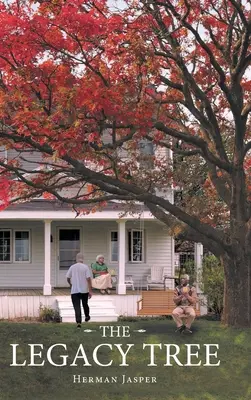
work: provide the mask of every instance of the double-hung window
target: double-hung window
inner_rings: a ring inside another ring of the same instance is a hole
[[[14,230],[14,262],[30,262],[30,233],[27,229],[27,231],[16,230],[15,232]]]
[[[0,230],[0,262],[10,262],[11,260],[11,230]]]
[[[31,251],[30,240],[30,230],[18,230],[4,229],[0,229],[0,262],[4,263],[5,262],[30,262],[31,260],[30,249]]]
[[[132,230],[128,231],[128,259],[130,262],[137,263],[144,262],[144,231],[142,230]]]
[[[118,231],[112,231],[110,235],[110,261],[113,262],[117,262],[118,260]]]
[[[128,261],[134,263],[143,263],[144,261],[144,231],[142,230],[129,230],[128,233],[127,247],[128,255]],[[119,261],[118,252],[118,231],[114,231],[110,232],[110,261],[113,262],[117,262]]]

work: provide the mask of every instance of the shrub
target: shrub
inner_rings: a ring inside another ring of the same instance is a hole
[[[39,320],[42,322],[61,322],[61,318],[58,310],[53,309],[49,307],[43,306],[45,305],[40,304],[39,311]]]
[[[212,255],[211,255],[204,258],[202,264],[201,287],[203,293],[207,296],[208,306],[220,320],[223,310],[224,286],[224,270],[222,265],[219,259]]]

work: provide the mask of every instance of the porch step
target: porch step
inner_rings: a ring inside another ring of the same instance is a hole
[[[111,297],[105,296],[93,296],[88,302],[90,309],[90,316],[92,322],[116,322],[118,319],[118,314],[116,313],[115,306]],[[75,323],[75,314],[73,306],[71,300],[70,296],[64,296],[64,298],[57,298],[57,306],[60,313],[61,319],[62,317],[62,322],[71,323]],[[84,312],[81,304],[82,318],[84,322]]]

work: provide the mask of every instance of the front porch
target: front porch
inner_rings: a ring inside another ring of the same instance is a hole
[[[145,212],[141,219],[130,216],[125,219],[119,218],[118,212],[104,214],[100,213],[99,218],[85,216],[75,219],[72,212],[63,215],[59,212],[54,213],[54,218],[41,220],[38,215],[26,214],[28,219],[24,220],[24,213],[4,211],[0,215],[0,240],[2,244],[0,253],[0,290],[2,295],[39,295],[49,296],[60,295],[58,288],[67,288],[66,275],[69,266],[75,262],[76,254],[80,252],[84,254],[84,262],[90,267],[96,259],[97,254],[103,254],[107,265],[116,277],[116,293],[124,295],[128,291],[127,276],[131,276],[135,288],[144,289],[147,285],[147,278],[151,272],[151,266],[163,268],[166,275],[173,276],[173,239],[163,225]]]
[[[4,289],[0,290],[0,319],[6,319],[8,320],[20,318],[37,318],[39,315],[39,307],[42,305],[50,308],[57,309],[59,302],[64,302],[71,303],[70,294],[70,289],[66,288],[59,288],[57,289],[52,289],[52,294],[49,296],[43,296],[43,289]],[[103,305],[105,299],[111,300],[115,308],[115,311],[118,316],[134,317],[138,317],[137,306],[138,302],[146,291],[137,290],[128,292],[124,295],[118,295],[114,289],[111,293],[111,295],[102,295],[94,291],[93,299],[95,303],[99,302],[99,306],[101,313]],[[199,308],[201,316],[207,313],[207,307],[202,303]],[[159,295],[162,299],[164,291],[159,289]],[[92,301],[90,301],[90,307],[92,307]]]
[[[21,318],[37,318],[39,315],[39,309],[41,305],[48,308],[57,309],[59,302],[64,302],[71,303],[70,290],[63,288],[58,289],[53,289],[51,295],[47,296],[42,295],[44,289],[16,289],[0,290],[0,320],[2,319],[11,320]],[[111,295],[102,295],[97,292],[95,293],[89,303],[91,310],[92,308],[92,303],[98,303],[101,315],[103,311],[104,300],[112,301],[115,311],[118,316],[124,316],[137,317],[137,302],[141,297],[141,293],[137,291],[131,291],[124,295],[117,295],[114,289]]]

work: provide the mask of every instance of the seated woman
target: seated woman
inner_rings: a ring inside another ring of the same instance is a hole
[[[92,287],[98,289],[100,289],[101,294],[105,294],[106,292],[109,294],[111,293],[110,288],[112,288],[112,281],[111,276],[108,271],[108,267],[104,262],[104,256],[99,254],[96,258],[96,263],[93,263],[91,266],[94,278],[92,280]]]

